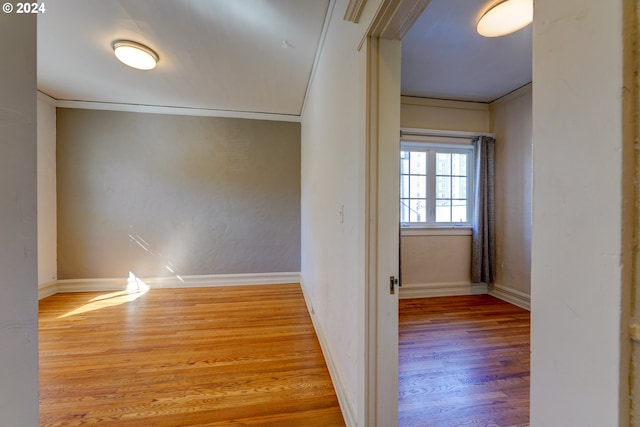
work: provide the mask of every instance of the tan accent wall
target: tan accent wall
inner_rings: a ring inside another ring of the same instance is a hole
[[[491,130],[496,138],[495,161],[495,174],[496,246],[496,284],[528,294],[531,290],[531,224],[532,190],[531,134],[532,124],[532,95],[531,84],[520,89],[490,104]]]
[[[470,282],[471,234],[465,235],[403,235],[401,239],[401,267],[403,284],[412,285],[440,285],[466,283]],[[402,96],[401,101],[401,127],[406,128],[476,132],[481,133],[490,131],[489,104],[409,97]],[[401,287],[400,296],[404,292]]]
[[[471,255],[471,235],[402,235],[402,281],[404,285],[419,284],[441,284],[470,283]]]
[[[414,128],[455,131],[490,132],[490,121],[488,104],[482,103],[455,101],[412,97],[402,96],[401,101],[401,127],[406,128]]]
[[[57,112],[58,279],[126,277],[131,272],[140,277],[248,273],[293,272],[300,270],[300,125],[295,123],[222,118],[197,117],[59,108]]]

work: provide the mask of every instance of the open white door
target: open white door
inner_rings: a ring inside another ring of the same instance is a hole
[[[400,119],[400,58],[401,46],[399,40],[385,40],[369,37],[365,46],[367,61],[367,99],[367,154],[368,240],[367,244],[368,322],[367,368],[368,378],[368,409],[366,426],[371,427],[395,427],[398,423],[398,292],[396,280],[399,272],[399,238],[397,230],[399,222],[399,141]]]

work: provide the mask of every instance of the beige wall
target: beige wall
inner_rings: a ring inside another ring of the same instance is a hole
[[[57,109],[58,275],[60,279],[126,277],[130,271],[140,277],[248,273],[295,272],[300,268],[300,126],[296,123],[87,110]]]
[[[460,230],[454,230],[443,235],[441,231],[432,235],[421,233],[403,232],[401,240],[401,266],[403,286],[400,290],[400,297],[426,296],[437,294],[451,294],[469,292],[471,245],[471,232],[460,234]],[[401,97],[401,127],[406,128],[474,132],[481,133],[490,131],[490,116],[488,104],[480,103],[440,100],[409,97]]]
[[[531,156],[532,92],[530,84],[490,104],[491,120],[491,130],[496,138],[495,161],[496,257],[496,285],[530,295],[531,255],[531,217],[532,169]]]
[[[402,97],[402,126],[406,127],[455,131],[492,132],[496,139],[496,267],[496,285],[518,292],[526,298],[530,294],[531,224],[531,86],[529,85],[490,104],[410,98]],[[400,294],[406,297],[434,294],[428,289],[436,289],[435,294],[468,292],[471,288],[461,286],[470,281],[471,234],[462,235],[458,230],[428,233],[403,232],[401,251],[403,289]]]
[[[43,285],[57,280],[57,222],[56,199],[56,109],[53,100],[39,93],[37,103],[37,135],[38,217],[38,284]]]
[[[483,132],[489,132],[490,126],[490,120],[487,103],[481,103],[454,101],[402,96],[401,101],[401,127],[406,128],[414,128],[455,131]]]
[[[536,0],[535,5],[535,21],[533,29],[533,161],[531,370],[531,425],[549,427],[580,426],[629,426],[628,332],[629,286],[627,239],[633,231],[623,220],[630,205],[623,191],[624,154],[633,152],[633,139],[623,138],[622,129],[625,119],[622,108],[623,102],[631,93],[623,81],[625,36],[623,17],[634,13],[623,8],[632,3],[625,0],[592,1],[574,0]]]
[[[418,284],[469,284],[470,278],[471,252],[469,248],[471,244],[470,239],[470,232],[465,235],[460,235],[458,230],[454,230],[449,234],[445,232],[432,235],[424,235],[405,232],[402,238],[402,278],[403,286]]]
[[[0,145],[2,152],[0,160],[0,319],[0,426],[38,426],[38,409],[37,258],[37,138],[36,119],[37,115],[36,94],[36,15],[2,14],[0,16],[0,55],[3,59],[0,68]]]
[[[360,100],[360,83],[359,58],[356,50],[359,26],[342,20],[347,1],[338,0],[331,18],[331,23],[308,95],[302,121],[302,286],[320,338],[326,337],[323,348],[328,360],[343,412],[348,423],[363,425],[365,396],[363,395],[364,351],[359,350],[364,325],[357,313],[362,313],[365,299],[364,272],[364,143],[359,134]]]

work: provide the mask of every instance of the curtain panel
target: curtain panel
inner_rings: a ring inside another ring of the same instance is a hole
[[[494,161],[495,139],[485,136],[481,136],[473,139],[474,153],[474,168],[475,172],[474,183],[474,219],[472,239],[471,270],[471,283],[493,283],[495,278],[495,218],[494,195]]]

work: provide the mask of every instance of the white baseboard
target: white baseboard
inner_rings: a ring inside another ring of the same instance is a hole
[[[530,295],[523,292],[507,286],[498,284],[491,285],[489,290],[489,294],[495,297],[520,307],[530,311],[531,309],[531,299]]]
[[[321,325],[317,318],[315,311],[307,294],[304,286],[300,285],[303,292],[304,298],[306,304],[317,336],[320,344],[323,355],[329,371],[343,416],[347,427],[357,427],[357,420],[356,411],[350,394],[346,386],[342,375],[336,363],[332,352]]]
[[[275,273],[227,274],[205,275],[158,277],[154,278],[136,278],[137,281],[143,283],[153,289],[176,288],[212,287],[229,286],[300,283],[300,272],[281,272]],[[101,278],[97,279],[71,279],[52,282],[39,287],[39,299],[58,293],[75,292],[86,292],[119,291],[126,290],[130,282],[130,278]]]
[[[471,295],[486,294],[489,292],[486,284],[482,283],[456,282],[444,282],[442,283],[412,284],[403,284],[399,289],[399,298],[403,299],[414,298],[420,298],[446,296]]]
[[[58,288],[57,281],[52,281],[39,286],[38,289],[38,300],[40,300],[47,297],[55,294],[58,293]]]

